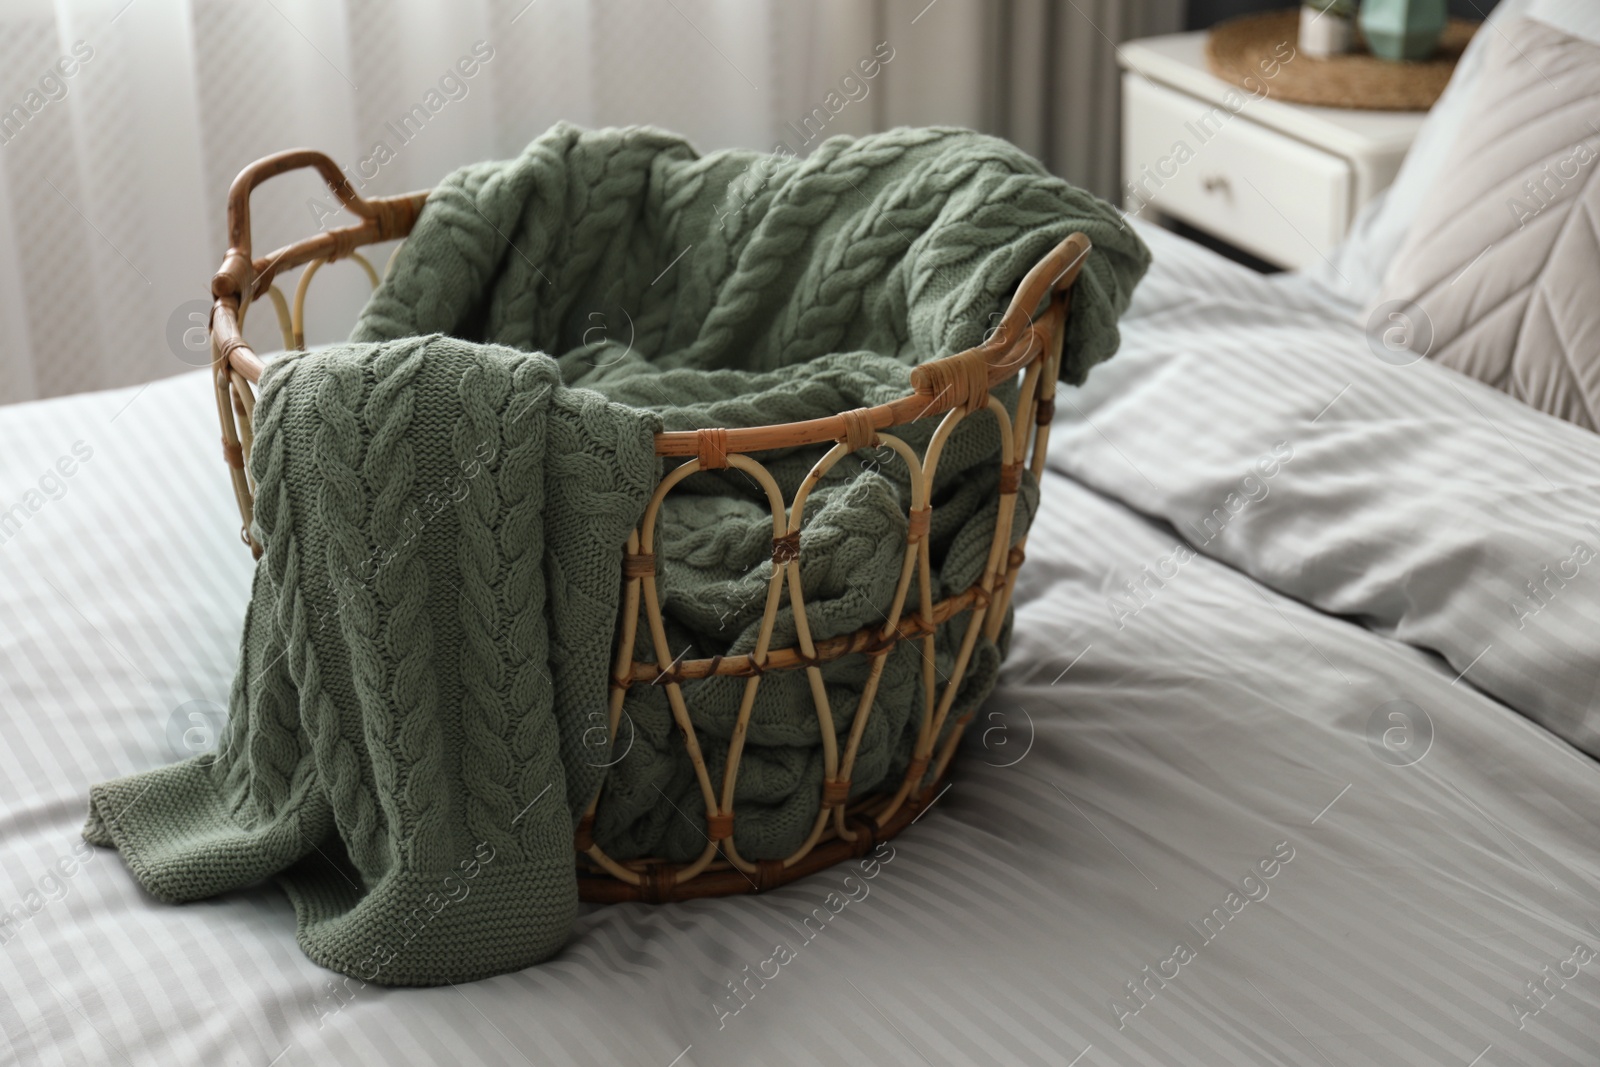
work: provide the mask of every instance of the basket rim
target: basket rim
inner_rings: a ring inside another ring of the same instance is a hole
[[[312,149],[293,149],[266,156],[244,168],[231,185],[228,198],[229,249],[212,281],[213,370],[221,384],[235,374],[256,386],[267,365],[242,335],[241,309],[268,292],[279,273],[316,260],[335,261],[363,246],[408,236],[431,192],[424,191],[379,198],[362,198],[330,156]],[[1076,231],[1062,240],[1032,267],[1019,284],[1001,320],[982,343],[964,351],[916,365],[911,370],[911,394],[850,414],[878,431],[962,407],[1029,364],[1036,353],[1033,326],[1039,309],[1051,295],[1067,300],[1092,245],[1087,235]],[[270,177],[304,168],[316,169],[343,205],[362,221],[291,243],[262,258],[252,258],[250,194]],[[843,413],[810,420],[717,430],[720,446],[731,452],[748,453],[823,443],[843,438],[850,428]],[[665,458],[699,455],[706,446],[705,430],[657,432],[654,441],[656,454]]]

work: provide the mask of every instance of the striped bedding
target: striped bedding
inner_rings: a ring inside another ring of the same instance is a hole
[[[79,842],[87,784],[164,763],[206,743],[225,702],[250,571],[220,463],[205,378],[191,374],[134,389],[0,409],[0,910],[0,1062],[26,1064],[836,1064],[1593,1064],[1600,1035],[1600,771],[1580,746],[1593,677],[1592,576],[1586,565],[1522,619],[1501,600],[1569,558],[1600,484],[1600,444],[1433,367],[1384,367],[1296,281],[1259,279],[1159,231],[1144,230],[1157,258],[1126,324],[1123,353],[1062,403],[1003,684],[974,726],[953,784],[912,828],[873,858],[755,898],[589,910],[559,958],[518,974],[458,987],[402,991],[337,984],[294,946],[292,908],[270,885],[179,908],[146,899],[114,858]]]

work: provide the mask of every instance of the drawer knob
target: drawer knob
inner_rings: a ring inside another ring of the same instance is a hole
[[[1202,187],[1207,193],[1220,191],[1225,192],[1230,191],[1230,183],[1225,175],[1207,175],[1202,180]]]

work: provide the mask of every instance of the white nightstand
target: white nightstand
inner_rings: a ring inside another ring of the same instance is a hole
[[[1124,209],[1147,217],[1161,213],[1183,221],[1274,264],[1294,268],[1317,261],[1342,240],[1359,208],[1392,181],[1426,113],[1346,110],[1289,103],[1272,98],[1272,77],[1262,76],[1257,96],[1209,74],[1204,57],[1205,32],[1150,38],[1122,45],[1119,54],[1123,75],[1122,154]]]

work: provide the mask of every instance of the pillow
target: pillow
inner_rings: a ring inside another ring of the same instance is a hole
[[[1525,15],[1561,29],[1571,35],[1590,42],[1600,43],[1600,5],[1591,0],[1528,0],[1527,4],[1517,3]]]
[[[1474,119],[1460,134],[1388,273],[1368,321],[1400,361],[1423,355],[1468,374],[1544,411],[1592,430],[1600,426],[1600,125],[1600,48],[1539,21],[1526,18],[1512,24],[1492,46],[1475,94]]]
[[[1485,23],[1464,52],[1443,95],[1428,114],[1392,184],[1363,206],[1343,243],[1325,260],[1292,275],[1310,282],[1325,295],[1330,294],[1358,320],[1365,316],[1419,209],[1442,170],[1446,157],[1472,112],[1475,93],[1489,46],[1503,34],[1503,28],[1524,15],[1554,25],[1581,39],[1600,43],[1600,5],[1591,0],[1503,0],[1488,13]]]
[[[1171,526],[1173,543],[1229,564],[1271,588],[1396,640],[1438,653],[1446,681],[1481,689],[1593,757],[1600,751],[1600,438],[1424,359],[1399,367],[1373,357],[1359,328],[1315,309],[1278,301],[1272,280],[1174,238],[1151,242],[1156,262],[1127,318],[1119,355],[1094,370],[1083,388],[1059,391],[1048,466]],[[1164,586],[1187,581],[1180,554],[1151,558],[1142,573],[1104,576],[1105,616],[1113,625],[1139,626],[1139,614],[1162,603]],[[1338,669],[1358,684],[1365,664],[1332,655]],[[1219,663],[1217,669],[1252,678],[1251,663]],[[1300,643],[1304,638],[1285,620],[1281,640]]]
[[[1468,121],[1485,54],[1504,26],[1518,19],[1530,5],[1530,0],[1504,0],[1495,6],[1460,58],[1449,84],[1424,121],[1393,183],[1362,208],[1345,240],[1328,258],[1303,272],[1305,277],[1359,311],[1372,301],[1413,220],[1440,173],[1457,136]],[[1549,7],[1589,6],[1594,0],[1531,0]]]

